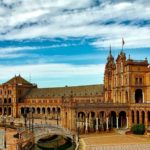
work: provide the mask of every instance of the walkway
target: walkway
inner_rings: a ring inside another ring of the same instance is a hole
[[[107,146],[109,145],[105,146],[91,146],[90,148],[90,146],[85,149],[88,150],[150,150],[150,144],[134,144],[130,145],[111,145]]]
[[[145,136],[129,135],[120,135],[113,133],[108,133],[104,134],[98,134],[82,135],[81,134],[80,139],[81,137],[80,142],[81,145],[79,150],[134,150],[132,149],[139,150],[150,150],[150,137]]]
[[[16,150],[16,142],[17,142],[16,138],[13,137],[14,134],[16,134],[16,131],[12,129],[8,129],[7,127],[6,134],[6,139],[7,143],[6,141],[7,146],[6,150]],[[2,145],[1,141],[2,142],[3,142],[2,139],[3,139],[2,136],[4,135],[0,134],[0,143],[0,148],[2,148],[4,147],[1,147]],[[4,131],[4,128],[0,128],[1,132]]]
[[[0,130],[0,149],[4,148],[4,137],[5,131],[1,129]]]

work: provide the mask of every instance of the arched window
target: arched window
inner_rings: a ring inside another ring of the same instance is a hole
[[[32,113],[35,113],[35,109],[36,108],[32,107]]]
[[[49,107],[47,109],[48,114],[50,114],[51,111]]]
[[[4,99],[4,103],[7,103],[7,99],[5,97]]]
[[[11,98],[8,99],[9,103],[13,102],[11,100]]]
[[[142,89],[136,89],[135,94],[135,103],[143,103],[143,98]]]
[[[125,111],[121,111],[119,114],[119,127],[122,127],[120,128],[125,127],[126,127],[127,124],[126,119],[126,112]]]
[[[2,115],[2,107],[0,107],[0,115]]]
[[[18,103],[21,103],[22,101],[20,97],[18,100]]]
[[[40,108],[38,106],[37,110],[37,114],[40,114]]]
[[[45,108],[43,106],[42,111],[42,113],[45,114]]]
[[[8,115],[11,115],[11,107],[9,107],[8,110]]]

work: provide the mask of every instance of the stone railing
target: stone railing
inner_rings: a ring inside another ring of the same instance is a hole
[[[77,106],[78,108],[81,107],[85,107],[89,108],[87,107],[92,108],[90,107],[94,108],[105,107],[109,108],[110,107],[121,107],[119,108],[124,107],[126,108],[129,107],[129,104],[125,103],[89,103],[91,104],[87,103],[79,103],[81,104],[76,104],[76,108]]]
[[[73,136],[71,132],[72,131],[68,131],[70,130],[64,128],[60,126],[54,125],[42,124],[44,125],[38,125],[34,126],[34,133],[35,141],[36,143],[39,139],[52,134],[63,135],[63,136],[71,138],[73,141]]]
[[[132,103],[131,102],[130,107],[150,107],[150,103]]]
[[[28,148],[29,147],[25,148],[30,142],[30,145],[28,146],[32,147],[34,143],[34,137],[32,132],[28,130],[22,128],[18,131],[19,135],[19,138],[17,144],[16,143],[17,150],[19,150],[30,149]]]

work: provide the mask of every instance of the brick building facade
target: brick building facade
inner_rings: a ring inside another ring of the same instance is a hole
[[[62,126],[67,128],[71,130],[78,130],[85,132],[91,132],[101,130],[106,130],[110,128],[118,128],[122,127],[127,128],[131,127],[132,124],[141,123],[145,124],[147,128],[150,124],[150,68],[147,59],[143,60],[132,60],[130,57],[127,59],[125,54],[122,50],[115,61],[110,49],[109,55],[107,58],[107,62],[105,67],[104,76],[104,85],[99,85],[76,86],[68,87],[70,86],[55,88],[38,88],[37,85],[31,83],[27,81],[20,76],[16,76],[0,86],[0,115],[10,115],[14,117],[21,117],[25,112],[29,112],[32,110],[34,118],[41,118],[45,117],[48,119],[60,119]]]

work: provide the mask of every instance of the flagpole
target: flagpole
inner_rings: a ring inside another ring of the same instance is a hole
[[[122,53],[123,51],[123,47],[125,43],[123,37],[122,39]]]

